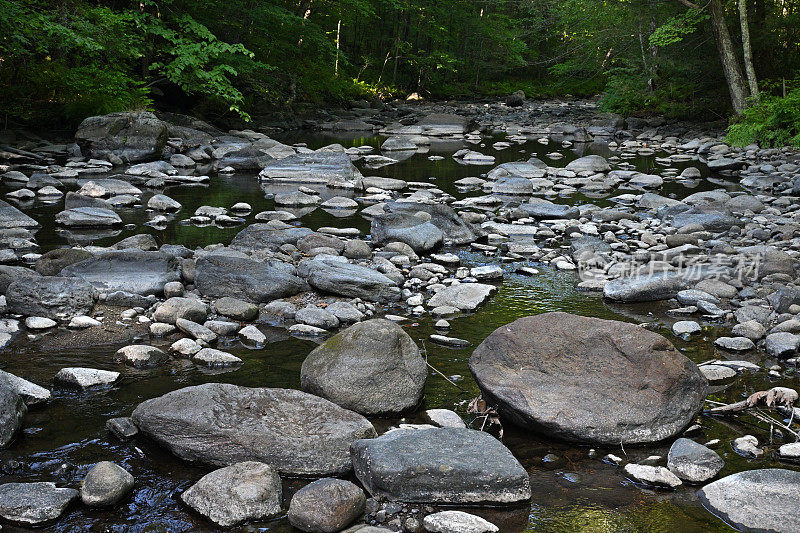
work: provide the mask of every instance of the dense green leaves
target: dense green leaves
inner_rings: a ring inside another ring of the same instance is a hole
[[[691,9],[679,0],[239,0],[60,0],[0,0],[0,95],[4,120],[42,123],[42,119],[75,122],[89,114],[144,107],[167,107],[200,113],[211,119],[246,120],[273,109],[293,108],[302,103],[331,105],[378,96],[404,97],[411,94],[435,98],[501,95],[521,89],[529,96],[592,95],[603,92],[602,108],[623,113],[659,113],[692,118],[721,118],[729,113],[729,100],[705,3]],[[800,69],[800,16],[794,0],[748,0],[756,72],[763,78],[793,78]],[[740,47],[737,9],[733,0],[722,0],[723,10],[736,47]],[[767,84],[767,93],[777,94],[782,88]]]

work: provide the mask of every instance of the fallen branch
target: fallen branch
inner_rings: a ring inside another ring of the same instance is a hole
[[[752,394],[745,400],[731,404],[719,404],[719,406],[706,411],[707,414],[714,415],[726,415],[738,413],[762,404],[768,407],[774,407],[777,405],[782,405],[786,407],[791,407],[798,398],[798,393],[792,389],[781,387],[775,387],[766,391],[760,391]],[[709,403],[719,403],[708,400]]]
[[[422,341],[422,351],[425,356],[425,362],[427,366],[442,377],[448,382],[461,391],[466,393],[470,391],[463,388],[458,385],[444,374],[433,366],[428,362],[428,356],[424,341]]]

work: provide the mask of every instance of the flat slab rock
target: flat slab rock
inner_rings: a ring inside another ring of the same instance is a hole
[[[349,444],[358,439],[369,439],[376,435],[374,427],[366,418],[323,399],[300,391],[286,389],[241,387],[229,384],[213,383],[180,389],[142,403],[133,411],[132,418],[143,434],[161,444],[182,459],[220,466],[246,461],[260,461],[271,465],[281,474],[294,476],[346,475],[352,467],[349,455]]]
[[[706,395],[707,384],[694,363],[679,352],[662,336],[630,323],[583,317],[557,312],[523,318],[494,330],[475,351],[469,361],[470,369],[488,402],[497,408],[501,416],[525,428],[568,441],[607,444],[656,442],[671,437],[686,427],[699,410]]]
[[[500,530],[496,525],[478,516],[460,511],[448,510],[426,515],[423,521],[424,529],[429,532],[434,533],[495,533]]]
[[[731,526],[740,531],[749,531],[791,533],[797,531],[797,525],[800,521],[800,472],[783,469],[761,469],[741,472],[728,476],[703,487],[697,494],[704,506]]]
[[[428,306],[432,308],[446,306],[456,308],[461,311],[473,311],[489,297],[493,293],[498,289],[493,285],[474,283],[462,283],[457,285],[453,285],[440,290],[428,301]]]
[[[79,495],[77,490],[69,488],[59,488],[50,482],[37,482],[33,483],[9,483],[0,485],[0,516],[6,520],[16,524],[33,526],[50,522],[58,518]]]
[[[142,295],[161,294],[166,283],[181,280],[180,262],[173,256],[163,252],[132,250],[118,250],[104,253],[71,265],[61,271],[61,276],[76,277],[85,280],[98,290],[107,293],[119,291]]]
[[[358,440],[351,445],[352,460],[356,475],[368,492],[375,498],[412,503],[453,504],[505,504],[530,500],[531,492],[528,474],[507,448],[491,435],[476,430],[452,428],[394,430],[376,439]]]

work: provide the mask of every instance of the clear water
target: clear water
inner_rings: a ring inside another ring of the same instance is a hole
[[[177,496],[209,469],[187,464],[144,440],[122,443],[108,434],[103,425],[110,417],[127,416],[142,401],[185,386],[217,381],[253,386],[298,388],[300,364],[316,342],[289,336],[283,328],[262,326],[270,341],[263,349],[249,349],[232,340],[222,346],[246,361],[233,372],[212,373],[179,358],[157,369],[136,370],[114,363],[112,355],[128,341],[116,330],[95,335],[89,347],[62,331],[31,341],[21,336],[0,355],[0,368],[49,387],[56,372],[64,366],[85,366],[122,371],[123,379],[113,389],[83,393],[54,387],[53,401],[45,408],[31,411],[26,418],[24,436],[6,450],[0,450],[0,482],[45,480],[77,488],[90,466],[100,460],[113,460],[128,469],[137,479],[134,494],[113,510],[92,510],[77,505],[44,531],[70,532],[75,531],[212,531],[213,526],[184,507]],[[502,532],[618,532],[729,531],[728,527],[701,507],[689,486],[670,493],[647,491],[625,480],[620,469],[598,459],[610,451],[632,462],[654,454],[666,456],[668,445],[624,449],[597,449],[597,457],[590,458],[589,447],[564,444],[506,427],[503,441],[530,472],[534,494],[532,504],[508,509],[472,509],[501,526]],[[479,392],[466,367],[470,353],[493,329],[523,316],[557,310],[598,317],[648,322],[697,363],[720,356],[710,344],[723,331],[715,324],[707,324],[702,337],[688,342],[674,337],[657,306],[610,306],[597,297],[575,290],[576,275],[533,263],[541,274],[531,277],[514,274],[514,264],[505,264],[506,276],[498,292],[476,313],[452,319],[449,334],[470,341],[471,348],[449,349],[425,340],[434,330],[429,316],[407,322],[406,330],[425,350],[431,364],[447,376],[462,376],[457,387],[431,372],[425,391],[425,408],[452,408],[469,420],[465,404]],[[277,192],[277,187],[262,187],[253,175],[215,176],[207,187],[170,187],[164,192],[184,205],[164,231],[140,225],[147,220],[143,208],[119,210],[122,219],[135,227],[90,242],[102,246],[136,233],[149,232],[161,243],[182,244],[190,248],[229,241],[241,228],[196,227],[183,222],[201,205],[229,207],[240,200],[252,204],[253,214],[275,207],[264,192]],[[429,181],[458,198],[465,196],[452,185],[456,179],[483,174],[492,166],[463,166],[449,157],[461,144],[446,143],[397,164],[362,173],[418,181]],[[727,462],[721,476],[745,469],[776,466],[772,447],[760,461],[748,461],[734,454],[728,442],[746,430],[768,441],[767,429],[744,420],[736,425],[702,417],[703,432],[695,437],[701,442],[718,437],[724,442],[718,451]],[[53,227],[53,217],[64,205],[37,203],[21,207],[43,224],[36,237],[43,251],[77,241]],[[797,377],[768,381],[764,373],[742,376],[738,381],[712,394],[712,399],[735,402],[751,392],[776,385],[797,387]],[[343,216],[318,209],[301,217],[300,223],[313,229],[325,226],[355,227],[368,234],[369,222],[358,215]],[[545,154],[556,149],[531,142],[499,151],[490,148],[497,137],[476,148],[497,157],[496,164]],[[381,137],[306,136],[285,141],[307,143],[311,149],[338,141],[345,146],[380,145]],[[669,181],[662,192],[680,197],[716,186],[704,179],[694,189]],[[469,267],[498,260],[463,248],[454,250]],[[289,531],[291,527],[284,517],[243,528],[249,530]],[[595,202],[606,206],[609,200],[576,196],[556,200],[565,203]],[[657,168],[653,157],[637,157],[633,161],[641,171]],[[285,501],[305,482],[286,480]],[[550,164],[561,167],[579,154],[562,149],[566,157]],[[591,145],[580,152],[608,154],[607,147]],[[397,421],[375,420],[379,429]],[[542,461],[547,454],[554,454],[558,461]],[[431,154],[445,156],[441,161],[428,160]],[[152,341],[158,346],[172,340]]]

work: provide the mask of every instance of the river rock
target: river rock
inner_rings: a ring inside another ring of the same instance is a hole
[[[0,486],[0,516],[13,523],[25,526],[37,526],[46,524],[59,518],[70,504],[78,498],[79,494],[77,490],[69,488],[58,488],[53,482],[35,482],[31,483],[7,483]]]
[[[326,341],[311,352],[303,363],[301,370],[301,387],[306,391],[329,400],[343,407],[365,415],[382,415],[397,414],[415,407],[421,400],[427,375],[427,368],[418,348],[409,335],[399,325],[384,319],[373,319],[353,325]]]
[[[205,322],[209,312],[208,305],[198,299],[189,297],[173,297],[157,305],[153,314],[153,320],[164,323],[171,324],[175,324],[178,319],[183,319],[198,323]]]
[[[45,276],[56,276],[66,267],[84,260],[93,257],[93,254],[85,250],[74,248],[61,248],[47,251],[36,261],[35,266],[36,272]]]
[[[254,303],[265,303],[276,299],[295,295],[308,289],[307,284],[296,275],[296,270],[292,265],[275,260],[263,262],[237,257],[221,255],[208,255],[198,259],[195,268],[195,284],[201,294],[213,298],[231,297]]]
[[[14,439],[21,427],[23,419],[27,412],[26,406],[21,396],[14,391],[4,380],[0,380],[0,449],[7,447]]]
[[[116,353],[116,358],[126,364],[135,368],[146,368],[158,366],[167,362],[169,358],[166,353],[156,347],[145,345],[131,345],[119,349]]]
[[[5,294],[10,284],[17,279],[35,277],[39,277],[40,274],[36,271],[26,267],[18,266],[0,265],[0,294]]]
[[[0,199],[0,228],[4,229],[17,228],[31,228],[40,225],[36,221],[12,205]]]
[[[57,224],[69,227],[110,227],[123,224],[121,218],[113,211],[109,209],[90,207],[79,207],[62,211],[55,215],[55,220]]]
[[[21,397],[27,406],[34,406],[43,404],[49,402],[51,398],[51,392],[47,389],[10,373],[0,370],[0,387],[4,384]]]
[[[364,299],[377,302],[390,302],[399,300],[400,292],[396,282],[381,273],[364,266],[349,263],[331,256],[318,256],[312,260],[303,261],[298,267],[298,275],[307,281],[309,285],[325,292],[347,297]]]
[[[76,133],[75,138],[83,153],[91,157],[107,159],[111,156],[116,156],[126,162],[151,161],[160,157],[168,139],[168,125],[149,112],[123,112],[86,118],[80,125]]]
[[[134,488],[134,477],[126,470],[113,462],[103,461],[92,467],[82,482],[80,493],[81,499],[84,504],[91,507],[102,507],[115,505]]]
[[[605,284],[603,291],[604,297],[615,302],[628,303],[656,301],[668,299],[676,297],[677,293],[686,287],[686,282],[677,276],[665,274],[657,275],[643,275],[631,277],[624,277],[612,280]]]
[[[496,533],[500,529],[490,522],[478,516],[461,511],[450,510],[429,514],[423,520],[423,525],[425,530],[431,533]]]
[[[107,292],[122,291],[141,295],[162,294],[165,283],[181,280],[181,271],[178,259],[167,253],[155,251],[144,251],[128,249],[103,253],[67,267],[61,271],[61,276],[76,277],[84,280],[100,291]]]
[[[220,314],[235,320],[244,321],[249,321],[255,319],[259,313],[259,309],[257,305],[234,298],[230,297],[223,297],[218,299],[214,303],[214,309]]]
[[[41,316],[56,320],[63,320],[78,315],[90,314],[94,306],[96,292],[92,285],[81,279],[69,277],[41,276],[43,277],[21,278],[11,283],[6,292],[7,304],[11,312],[27,316]]]
[[[725,462],[717,453],[703,445],[686,438],[679,438],[671,446],[668,454],[667,467],[682,480],[692,483],[702,483],[714,477],[724,467]]]
[[[707,391],[707,384],[694,363],[680,353],[662,336],[633,324],[556,312],[522,318],[497,329],[484,340],[473,353],[469,361],[470,368],[487,401],[496,407],[502,416],[523,427],[565,440],[600,444],[639,443],[656,442],[673,436],[687,426],[701,407]]]
[[[784,359],[792,357],[796,354],[800,345],[800,336],[789,332],[777,332],[766,335],[765,344],[766,353],[775,358]]]
[[[117,372],[88,368],[70,367],[60,369],[54,378],[54,382],[69,386],[76,386],[84,389],[110,385],[119,379],[121,373]]]
[[[668,469],[664,467],[630,463],[624,466],[624,471],[627,476],[637,482],[649,486],[660,488],[674,489],[682,484],[681,480],[673,473]]]
[[[269,464],[253,461],[244,461],[213,471],[203,477],[181,495],[181,499],[194,510],[222,527],[229,527],[250,520],[262,520],[279,514],[282,509],[282,487],[279,475]]]
[[[356,475],[361,483],[373,497],[392,501],[454,505],[463,504],[508,504],[530,500],[531,494],[529,477],[526,471],[502,443],[487,433],[469,429],[445,428],[403,429],[389,432],[376,439],[366,439],[355,441],[350,448]]]
[[[314,232],[307,228],[297,227],[293,227],[278,229],[268,224],[258,223],[249,226],[244,229],[235,236],[231,242],[231,248],[255,255],[264,250],[271,251],[275,251],[285,244],[291,244],[296,245],[299,239]]]
[[[587,156],[581,157],[572,161],[566,165],[566,169],[575,172],[591,172],[595,173],[600,172],[606,172],[610,170],[610,166],[606,159],[598,155],[591,155]]]
[[[337,185],[341,184],[353,186],[357,185],[361,178],[361,174],[355,167],[348,156],[343,152],[319,150],[311,153],[292,155],[278,160],[270,161],[259,174],[259,178],[266,181],[317,184],[322,185]]]
[[[192,355],[192,361],[197,364],[212,368],[226,368],[243,364],[243,360],[227,352],[211,348],[203,348]]]
[[[370,229],[374,244],[399,241],[408,244],[418,254],[427,253],[437,248],[443,243],[444,235],[440,229],[430,222],[423,220],[412,215],[397,213],[384,214],[373,218]]]
[[[489,297],[493,293],[498,289],[493,285],[474,283],[462,283],[457,285],[453,285],[440,290],[428,301],[428,306],[432,308],[441,307],[450,307],[455,308],[461,311],[473,311]]]
[[[335,533],[343,530],[363,514],[366,501],[364,493],[359,487],[348,481],[331,478],[326,478],[312,482],[301,489],[293,496],[289,507],[288,518],[290,524],[296,528],[309,533]]]
[[[795,531],[800,520],[800,508],[797,504],[800,499],[800,473],[784,469],[760,469],[740,472],[723,478],[700,489],[697,494],[701,501],[710,511],[730,525],[740,531],[765,531],[781,533],[791,533]]]
[[[132,418],[143,434],[164,446],[180,458],[219,466],[254,460],[270,463],[280,474],[302,476],[344,475],[352,468],[348,452],[349,444],[357,439],[375,437],[375,430],[365,418],[325,400],[300,391],[284,389],[250,388],[220,383],[213,383],[180,389],[142,403],[133,411]]]
[[[423,412],[423,418],[438,427],[464,428],[466,425],[462,418],[456,413],[447,409],[429,409]]]

